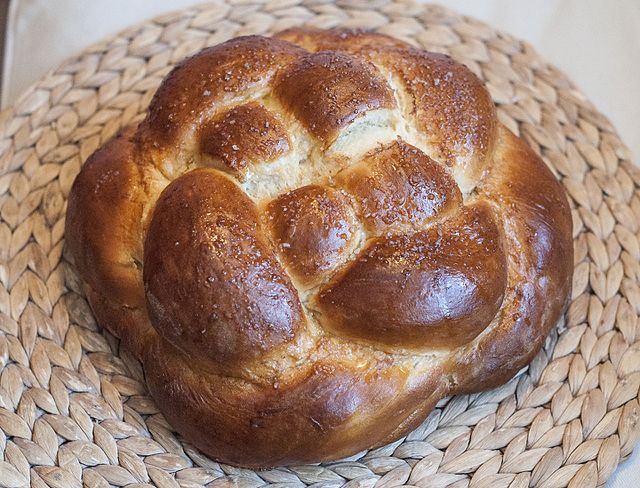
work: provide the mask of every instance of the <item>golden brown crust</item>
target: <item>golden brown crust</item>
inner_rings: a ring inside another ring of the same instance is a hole
[[[359,116],[370,110],[394,107],[394,100],[391,90],[379,72],[368,62],[343,53],[332,51],[325,51],[313,54],[309,54],[296,60],[281,70],[274,86],[274,93],[302,124],[327,147],[336,139],[338,131]]]
[[[361,356],[354,358],[360,361],[357,369],[350,362],[344,363],[340,358],[355,354],[351,349],[325,351],[326,360],[301,365],[292,381],[278,386],[259,387],[230,377],[207,375],[186,366],[189,361],[166,342],[157,342],[145,355],[145,371],[150,390],[154,397],[164,399],[163,412],[170,423],[207,453],[224,453],[221,457],[252,468],[288,464],[295,460],[300,463],[343,457],[353,454],[353,445],[374,445],[382,443],[396,428],[396,420],[409,415],[414,407],[413,397],[417,397],[434,406],[438,395],[439,370],[435,368],[423,372],[421,384],[413,385],[408,381],[410,366],[408,362],[401,368],[390,362],[380,362]],[[397,395],[402,390],[408,395]]]
[[[509,253],[509,265],[516,269],[512,274],[507,305],[501,311],[500,320],[492,332],[477,343],[475,351],[468,351],[460,361],[459,365],[466,364],[469,372],[462,391],[474,391],[502,384],[528,363],[542,346],[546,337],[567,305],[571,290],[573,262],[572,220],[565,192],[543,161],[522,141],[501,126],[492,172],[481,195],[494,204],[504,220],[504,233]]]
[[[363,156],[359,162],[338,173],[335,178],[337,184],[354,196],[361,217],[370,232],[378,233],[389,230],[392,226],[409,226],[417,230],[443,213],[458,207],[462,202],[462,195],[455,182],[444,167],[434,161],[421,151],[401,140],[397,140],[388,145],[380,147]]]
[[[272,233],[274,242],[279,246],[282,258],[290,273],[300,285],[305,286],[313,284],[327,272],[343,262],[353,250],[357,242],[356,234],[358,225],[350,200],[344,193],[329,187],[316,185],[309,185],[289,192],[271,201],[267,207],[265,217]]]
[[[200,131],[200,148],[202,152],[213,159],[219,169],[230,170],[235,174],[239,174],[248,166],[269,162],[287,153],[290,149],[290,142],[285,129],[279,118],[262,106],[256,103],[235,106],[217,118],[205,124]]]
[[[236,184],[215,170],[199,169],[190,172],[172,182],[159,196],[147,234],[144,259],[144,280],[149,315],[156,329],[168,341],[187,352],[220,364],[228,364],[256,357],[276,346],[292,340],[297,329],[305,324],[296,291],[279,264],[270,245],[262,232],[256,206]]]
[[[370,46],[386,47],[407,48],[411,47],[409,44],[389,36],[374,32],[358,29],[349,29],[339,28],[326,30],[308,27],[294,27],[278,33],[273,37],[287,41],[302,47],[311,52],[315,52],[328,50],[335,51],[345,51],[354,52],[363,47]]]
[[[294,43],[314,52],[325,50],[345,51],[358,57],[369,60],[389,74],[398,86],[396,95],[400,100],[405,116],[414,122],[433,150],[436,159],[455,169],[458,174],[464,175],[469,190],[474,187],[488,165],[496,135],[497,119],[494,105],[483,83],[469,70],[446,55],[422,51],[396,39],[377,33],[339,29],[322,31],[295,28],[284,31],[276,36]]]
[[[66,240],[98,322],[107,327],[143,362],[147,385],[167,420],[186,438],[210,456],[226,463],[257,467],[335,459],[396,439],[418,425],[441,397],[502,384],[531,359],[564,310],[570,291],[573,258],[571,213],[561,185],[527,145],[499,124],[486,88],[469,70],[448,58],[420,51],[385,35],[355,31],[296,29],[279,34],[280,40],[247,36],[210,48],[180,64],[161,85],[142,124],[106,144],[87,161],[71,190],[66,223]]]
[[[92,288],[103,290],[109,294],[110,299],[125,306],[134,307],[144,303],[144,294],[139,285],[142,271],[142,234],[141,225],[144,194],[141,172],[134,162],[135,150],[133,139],[135,128],[128,128],[89,158],[74,183],[69,199],[66,220],[66,234],[67,244],[78,268],[82,270],[82,279]]]
[[[383,349],[387,346],[399,346],[407,348],[456,348],[471,341],[490,324],[500,308],[505,291],[507,279],[506,261],[500,241],[499,231],[489,207],[484,202],[465,208],[454,217],[427,229],[412,234],[392,235],[374,239],[336,280],[319,291],[317,307],[322,313],[321,323],[339,334],[378,343]]]
[[[447,56],[411,49],[408,56],[403,53],[389,51],[384,58],[389,67],[402,80],[411,100],[410,109],[416,121],[418,129],[425,134],[429,142],[437,148],[438,159],[464,173],[467,179],[475,181],[479,179],[488,163],[488,158],[493,149],[493,140],[495,136],[496,118],[494,105],[482,82],[467,69]]]
[[[413,122],[430,147],[434,158],[452,168],[464,190],[469,191],[477,184],[490,162],[496,135],[497,119],[494,105],[483,83],[469,70],[446,55],[409,48],[387,47],[380,49],[370,45],[357,50],[358,56],[363,56],[390,73],[397,84],[398,94],[405,117]]]
[[[217,106],[232,99],[243,92],[268,82],[280,67],[304,54],[304,50],[296,47],[289,43],[257,36],[246,36],[232,39],[224,43],[202,50],[198,54],[183,61],[172,70],[158,89],[150,105],[148,116],[144,123],[144,132],[146,143],[150,148],[165,149],[177,143],[179,136],[203,122],[203,117],[215,110]]]

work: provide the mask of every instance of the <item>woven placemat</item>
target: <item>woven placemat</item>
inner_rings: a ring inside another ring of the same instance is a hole
[[[640,430],[638,395],[640,380],[640,244],[640,171],[629,162],[629,153],[609,123],[558,70],[547,64],[526,44],[485,25],[441,8],[390,0],[330,3],[325,1],[255,0],[210,3],[155,19],[90,48],[43,78],[0,117],[0,487],[86,487],[155,485],[160,487],[245,486],[389,487],[406,484],[428,487],[589,487],[603,485],[619,462],[629,455]],[[125,125],[140,117],[163,76],[184,56],[237,35],[277,31],[303,22],[320,27],[347,26],[377,29],[426,48],[451,54],[486,81],[499,108],[499,120],[526,139],[554,170],[571,196],[575,230],[575,271],[572,300],[567,315],[526,372],[496,390],[444,400],[420,428],[395,443],[334,463],[253,472],[212,462],[174,433],[147,394],[140,365],[106,332],[97,326],[72,270],[63,256],[66,199],[72,182],[87,156]]]

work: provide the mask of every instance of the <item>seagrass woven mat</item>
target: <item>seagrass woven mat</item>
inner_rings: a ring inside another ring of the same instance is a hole
[[[266,484],[290,487],[389,487],[405,484],[427,487],[591,487],[604,484],[619,462],[629,455],[640,430],[638,395],[640,380],[640,244],[640,172],[629,160],[629,153],[610,124],[558,70],[545,63],[528,45],[476,21],[437,7],[390,0],[330,3],[326,1],[256,0],[209,3],[152,20],[92,47],[42,79],[0,116],[0,485],[62,488],[153,485],[161,487],[239,486],[251,488]],[[444,400],[420,428],[395,443],[334,463],[254,472],[212,462],[174,433],[147,394],[140,365],[97,325],[64,256],[64,222],[67,193],[82,163],[97,147],[143,113],[158,84],[176,62],[198,50],[236,35],[273,32],[302,22],[321,27],[346,26],[374,28],[427,48],[451,54],[487,82],[503,123],[524,137],[555,171],[571,197],[575,229],[575,271],[572,302],[566,316],[526,372],[496,390]]]

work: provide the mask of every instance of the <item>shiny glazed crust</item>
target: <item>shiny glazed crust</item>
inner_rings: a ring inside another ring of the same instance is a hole
[[[418,426],[442,396],[489,388],[506,381],[531,360],[562,313],[569,297],[573,262],[571,213],[562,187],[539,157],[498,122],[487,88],[469,70],[446,56],[425,52],[380,34],[350,31],[295,29],[271,37],[241,37],[204,50],[179,64],[160,86],[140,127],[130,127],[91,156],[76,179],[68,202],[66,240],[98,322],[115,334],[142,361],[149,390],[169,422],[188,440],[216,460],[251,468],[337,459],[398,438]]]

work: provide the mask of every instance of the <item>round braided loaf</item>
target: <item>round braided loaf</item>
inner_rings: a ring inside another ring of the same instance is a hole
[[[335,459],[398,438],[419,424],[442,396],[488,388],[505,382],[531,360],[560,316],[569,296],[573,263],[571,215],[563,189],[541,160],[519,139],[497,121],[494,105],[483,83],[466,68],[446,56],[425,52],[378,33],[293,29],[272,37],[241,37],[204,50],[178,65],[161,84],[140,127],[129,128],[90,157],[74,184],[69,201],[66,229],[67,242],[97,319],[141,359],[150,391],[169,422],[205,453],[224,462],[254,467]]]

